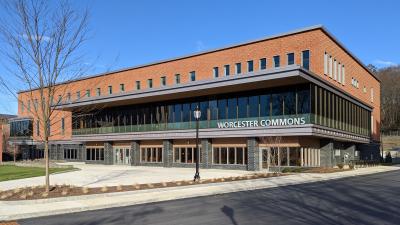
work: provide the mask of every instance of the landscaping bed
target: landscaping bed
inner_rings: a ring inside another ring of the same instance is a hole
[[[0,165],[0,182],[4,181],[27,178],[40,176],[44,176],[45,174],[45,169],[40,167],[14,166],[16,165]],[[63,172],[67,172],[77,170],[77,169],[72,167],[60,168],[49,168],[49,170],[50,174]]]
[[[234,177],[209,179],[203,179],[198,182],[188,181],[189,180],[184,181],[164,182],[158,183],[140,184],[124,185],[114,186],[94,187],[94,188],[70,186],[71,185],[60,185],[52,186],[50,192],[46,194],[44,186],[38,186],[14,189],[0,192],[0,200],[4,201],[21,200],[27,200],[51,198],[97,194],[98,194],[129,191],[144,190],[148,189],[173,187],[195,185],[199,184],[203,184],[227,182],[256,179],[272,177],[278,176],[282,176],[284,174],[272,173],[259,173],[255,174]]]
[[[338,172],[349,171],[353,169],[328,168],[321,167],[309,168],[299,167],[295,167],[293,168],[284,168],[282,169],[282,173],[333,173]]]

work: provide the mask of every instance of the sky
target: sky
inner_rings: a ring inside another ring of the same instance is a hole
[[[89,8],[90,17],[89,23],[90,37],[81,50],[85,53],[85,63],[92,64],[88,75],[170,58],[260,38],[318,24],[323,25],[365,64],[373,64],[379,68],[394,65],[400,64],[400,0],[339,0],[333,1],[301,0],[270,1],[264,0],[203,0],[199,1],[181,0],[143,0],[139,1],[117,0],[71,0],[72,5],[77,9]],[[0,93],[0,113],[16,114],[17,110],[16,101],[11,97]]]

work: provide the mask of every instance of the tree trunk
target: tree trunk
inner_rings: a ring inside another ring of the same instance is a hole
[[[14,144],[13,152],[13,156],[14,166],[16,162],[16,144]]]
[[[44,148],[45,162],[45,190],[47,194],[50,190],[49,172],[49,152],[48,139],[46,136],[45,140],[44,144],[45,144]]]

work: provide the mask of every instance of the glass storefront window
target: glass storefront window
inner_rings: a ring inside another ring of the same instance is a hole
[[[218,118],[218,111],[217,100],[211,100],[209,101],[210,115],[210,120],[217,120]]]
[[[283,94],[284,98],[284,115],[292,115],[296,114],[296,96],[294,91],[290,91]]]
[[[201,102],[200,103],[199,108],[201,112],[201,116],[200,120],[207,120],[208,118],[208,114],[209,102],[207,101],[203,101]]]
[[[236,148],[232,147],[227,148],[229,149],[228,156],[228,163],[231,164],[235,164],[235,149]]]
[[[247,113],[248,99],[247,97],[242,97],[238,98],[238,118],[245,118],[247,117]]]
[[[300,148],[296,147],[290,147],[289,150],[289,166],[301,166],[301,157]]]
[[[237,117],[237,98],[232,98],[228,99],[228,119],[236,119]]]
[[[181,114],[182,106],[181,104],[175,104],[174,109],[174,121],[175,123],[180,122],[182,122]]]
[[[243,165],[247,164],[247,148],[245,147],[214,147],[213,150],[213,164],[234,164]]]
[[[221,149],[220,147],[220,152],[221,158],[220,163],[223,164],[227,164],[227,149],[226,147],[222,147]]]
[[[253,96],[249,97],[248,112],[249,113],[248,117],[258,117],[259,115],[259,96],[257,95],[258,96]]]
[[[220,162],[220,148],[216,147],[217,148],[213,148],[213,163],[215,164],[219,164]]]
[[[226,111],[227,105],[227,100],[225,99],[219,99],[218,102],[218,118],[219,120],[223,120],[227,118],[227,109]]]
[[[162,162],[163,148],[159,147],[142,147],[141,150],[140,160],[141,162],[152,163],[158,163]],[[126,157],[129,157],[129,149],[125,149],[126,151]]]
[[[271,112],[271,100],[270,95],[261,95],[260,98],[260,116],[263,117],[269,117]]]
[[[310,93],[309,89],[305,89],[301,90],[298,90],[297,93],[297,114],[305,114],[310,113]]]
[[[197,159],[196,150],[196,148],[194,147],[175,147],[174,150],[173,154],[174,154],[173,158],[175,163],[195,163]],[[201,157],[201,147],[200,149],[200,155]],[[201,162],[201,158],[200,157],[200,162]]]
[[[237,164],[242,164],[244,163],[243,154],[244,154],[243,149],[242,147],[237,147],[236,150],[236,157],[237,155],[236,159],[237,163],[236,161]]]
[[[281,93],[274,93],[276,94],[272,94],[272,116],[279,116],[283,114],[283,97]]]
[[[289,165],[288,156],[288,148],[284,147],[280,147],[279,149],[280,153],[279,151],[280,156],[279,154],[280,164],[282,166],[287,166]]]

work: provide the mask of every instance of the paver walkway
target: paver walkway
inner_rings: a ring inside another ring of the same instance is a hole
[[[154,167],[107,165],[94,165],[79,163],[62,163],[65,164],[71,164],[80,169],[81,170],[76,171],[50,175],[50,181],[52,185],[61,184],[59,185],[65,184],[77,186],[97,187],[121,185],[129,185],[133,184],[167,182],[171,181],[188,180],[192,179],[195,171],[194,168],[174,168]],[[29,186],[44,185],[44,176],[40,177],[37,177],[15,180],[0,182],[0,190],[6,190]],[[201,178],[205,179],[245,175],[246,174],[255,173],[250,171],[230,170],[208,169],[200,169]]]

